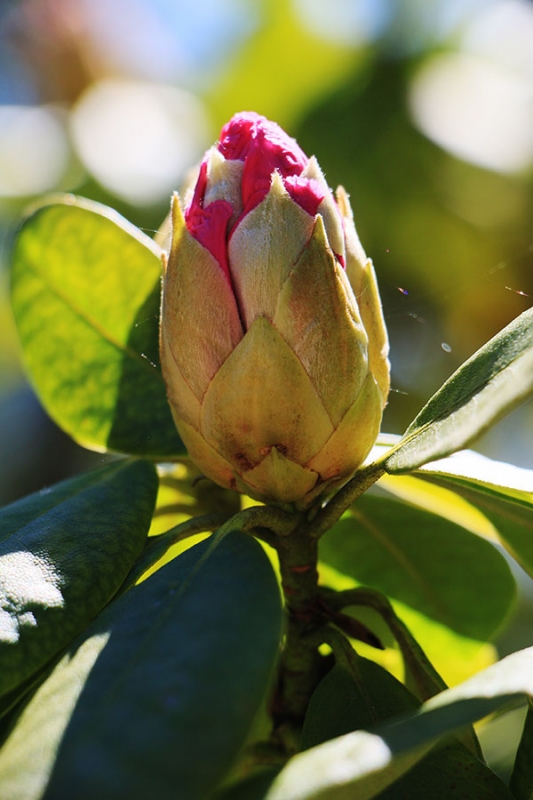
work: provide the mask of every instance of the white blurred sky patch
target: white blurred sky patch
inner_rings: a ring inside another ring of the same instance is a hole
[[[533,83],[508,69],[487,60],[465,54],[450,53],[433,58],[424,65],[413,80],[410,96],[410,105],[415,123],[432,140],[458,157],[494,171],[516,172],[526,168],[533,160]]]
[[[141,204],[159,201],[176,189],[186,169],[201,157],[209,138],[209,128],[202,104],[193,94],[176,87],[142,81],[107,79],[94,84],[78,101],[71,113],[71,128],[73,141],[79,156],[87,168],[108,190],[132,203]]]
[[[503,0],[489,6],[473,18],[463,32],[459,50],[434,56],[424,62],[413,78],[410,90],[409,103],[414,122],[425,135],[453,154],[476,165],[498,172],[517,173],[529,169],[533,163],[533,4],[525,0]]]
[[[52,189],[60,182],[67,169],[70,153],[68,141],[61,119],[53,109],[41,106],[19,106],[0,105],[0,197],[21,196],[36,194]]]
[[[389,0],[293,0],[294,8],[302,25],[306,27],[316,36],[346,45],[354,45],[363,44],[376,38],[382,33],[391,15]]]
[[[500,0],[474,19],[464,32],[461,41],[462,50],[477,55],[495,60],[497,63],[515,70],[525,77],[533,80],[533,4],[527,0]]]
[[[89,34],[101,59],[111,68],[123,75],[162,81],[198,84],[217,68],[231,49],[253,30],[258,21],[257,6],[244,0],[175,0],[78,0],[82,6]]]

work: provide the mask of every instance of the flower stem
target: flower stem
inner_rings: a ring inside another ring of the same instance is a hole
[[[337,492],[315,516],[309,524],[308,535],[318,539],[337,522],[350,505],[384,475],[385,471],[378,461],[357,471],[351,480]]]
[[[325,622],[320,610],[317,563],[317,541],[309,536],[307,525],[299,525],[290,537],[278,538],[276,545],[278,553],[282,588],[285,600],[286,616],[286,638],[281,660],[278,684],[273,703],[273,716],[276,729],[290,727],[299,731],[311,696],[324,673],[324,660],[317,649],[320,642],[320,630]]]

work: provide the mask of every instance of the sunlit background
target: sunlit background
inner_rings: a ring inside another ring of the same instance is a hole
[[[8,270],[11,239],[26,206],[45,192],[73,192],[111,205],[151,235],[167,214],[169,195],[233,112],[254,109],[280,122],[310,154],[316,153],[332,187],[342,182],[351,195],[360,237],[377,268],[391,340],[393,387],[383,427],[399,434],[442,381],[484,342],[533,302],[533,2],[522,0],[195,0],[2,0],[0,14],[0,505],[102,460],[77,448],[47,419],[23,377],[8,301]],[[485,454],[533,469],[533,404],[518,410],[477,444]],[[501,649],[532,643],[526,603]]]
[[[110,204],[150,234],[165,218],[170,192],[216,136],[222,123],[236,111],[252,108],[273,118],[294,135],[309,154],[316,153],[332,187],[342,182],[351,194],[359,233],[377,268],[392,345],[393,387],[384,428],[399,434],[428,397],[465,358],[531,303],[533,278],[533,3],[525,0],[297,0],[22,0],[0,4],[0,222],[2,274],[0,301],[0,502],[5,502],[100,458],[85,456],[63,438],[45,418],[23,378],[7,296],[7,272],[11,236],[27,204],[46,192],[72,192]],[[531,404],[518,411],[478,444],[485,453],[533,468],[533,409]]]

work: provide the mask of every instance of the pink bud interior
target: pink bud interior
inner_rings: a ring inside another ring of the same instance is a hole
[[[218,262],[231,283],[227,252],[227,230],[228,222],[232,215],[232,207],[226,200],[217,200],[204,207],[204,197],[207,184],[207,163],[204,159],[201,165],[199,175],[192,200],[185,212],[185,219],[187,227],[192,236],[210,252]]]
[[[302,177],[302,173],[310,161],[295,141],[277,124],[254,112],[243,112],[235,115],[222,129],[218,149],[225,159],[232,161],[239,160],[244,163],[241,187],[243,211],[230,229],[229,222],[234,212],[229,202],[219,199],[204,207],[204,200],[208,179],[206,158],[202,163],[193,198],[184,215],[188,230],[216,259],[231,283],[231,274],[227,251],[228,240],[243,218],[262,202],[270,190],[274,172],[278,172],[289,195],[305,212],[314,217],[327,192],[327,186],[314,178]],[[339,262],[344,266],[344,259],[338,255]]]
[[[309,214],[312,216],[316,215],[318,208],[326,193],[325,189],[321,186],[317,180],[298,177],[296,176],[289,176],[284,181],[285,187],[293,200]]]

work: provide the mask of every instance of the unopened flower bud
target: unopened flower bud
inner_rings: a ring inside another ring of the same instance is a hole
[[[236,114],[222,130],[219,143],[205,154],[193,192],[182,203],[176,194],[172,205],[172,241],[164,279],[161,334],[162,367],[174,420],[194,462],[216,483],[236,489],[262,501],[308,503],[332,483],[346,481],[362,463],[376,440],[389,388],[388,342],[372,262],[367,259],[356,233],[348,198],[341,187],[334,198],[320,169],[278,125],[252,112]]]

